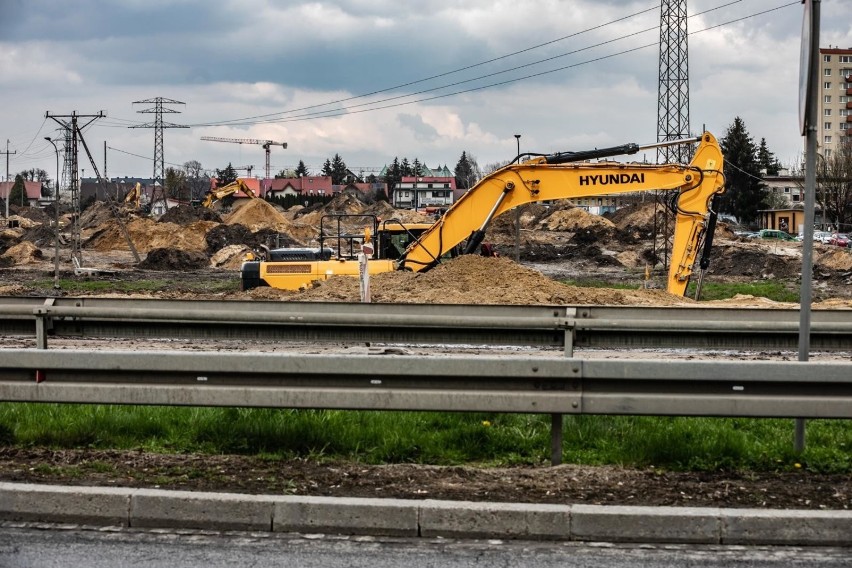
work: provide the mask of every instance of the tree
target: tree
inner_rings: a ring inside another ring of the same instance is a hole
[[[330,159],[326,159],[321,169],[321,173],[323,176],[332,177],[332,173],[333,173],[331,161]]]
[[[412,175],[416,177],[423,175],[423,166],[419,160],[419,159],[415,158],[412,164]]]
[[[184,171],[172,167],[168,167],[165,172],[164,186],[166,191],[166,195],[179,200],[182,196],[187,198],[189,192],[186,183],[186,175]]]
[[[475,158],[463,151],[461,157],[457,163],[454,171],[456,187],[460,189],[469,190],[478,181],[481,176],[480,170]]]
[[[483,169],[483,174],[486,175],[490,174],[504,167],[513,162],[513,161],[506,160],[502,161],[486,164]]]
[[[778,176],[781,166],[779,161],[775,158],[775,154],[769,151],[766,142],[765,138],[762,138],[757,152],[757,160],[760,167],[768,176]]]
[[[395,187],[401,182],[402,174],[401,166],[398,157],[394,157],[393,161],[390,166],[387,167],[385,172],[384,181],[387,187],[388,195],[392,197]]]
[[[26,194],[25,182],[24,178],[21,174],[17,174],[12,188],[8,197],[10,205],[28,206],[29,204]]]
[[[852,141],[844,140],[834,152],[827,158],[823,159],[818,156],[816,172],[816,193],[815,198],[824,213],[825,218],[841,230],[848,230],[852,224]]]
[[[48,181],[49,179],[47,172],[45,170],[38,168],[33,168],[20,172],[20,174],[23,177],[24,181],[35,181],[44,183]]]
[[[332,183],[335,185],[345,184],[348,173],[347,167],[340,155],[336,153],[331,162],[331,171]]]
[[[756,147],[741,118],[737,116],[720,142],[725,161],[726,192],[721,196],[720,212],[734,215],[743,224],[753,223],[758,217],[758,210],[766,208],[767,202],[767,191],[762,182]]]
[[[196,160],[191,160],[184,163],[183,168],[185,178],[185,182],[188,188],[190,202],[194,202],[203,200],[207,191],[210,189],[210,178],[205,172],[200,162]]]
[[[310,174],[306,166],[302,160],[300,160],[295,170],[296,176],[299,177],[306,177]]]
[[[413,170],[410,163],[405,156],[400,164],[401,174],[402,177],[411,177],[413,174]]]
[[[230,162],[225,169],[221,170],[217,169],[216,172],[217,183],[217,187],[221,187],[230,183],[235,182],[238,176],[236,171]]]

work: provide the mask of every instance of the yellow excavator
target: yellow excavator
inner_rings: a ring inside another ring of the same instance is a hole
[[[215,189],[208,191],[204,200],[201,205],[206,208],[211,208],[215,203],[223,198],[241,191],[252,200],[257,197],[253,190],[243,181],[238,178],[236,181]]]
[[[523,204],[551,200],[644,192],[658,190],[676,192],[672,204],[676,216],[667,291],[683,296],[703,246],[703,253],[699,265],[702,276],[708,265],[716,217],[715,198],[724,192],[723,156],[716,138],[706,131],[700,137],[646,145],[628,144],[612,148],[541,155],[523,154],[517,161],[487,175],[457,201],[432,225],[410,226],[397,221],[374,224],[372,234],[376,236],[375,257],[368,261],[369,273],[374,274],[396,270],[425,271],[457,253],[470,254],[479,252],[489,223],[497,216]],[[346,247],[314,249],[269,249],[247,258],[241,268],[241,286],[243,290],[261,286],[297,290],[335,275],[359,276],[358,241],[353,236]],[[664,146],[695,143],[699,144],[689,164],[658,164],[603,162],[594,163],[590,160],[637,153],[642,150]]]
[[[141,183],[137,182],[134,188],[129,191],[126,195],[124,199],[124,204],[131,204],[135,209],[139,209],[140,205],[141,195]]]

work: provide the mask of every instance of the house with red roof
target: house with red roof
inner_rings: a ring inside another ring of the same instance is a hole
[[[299,196],[326,196],[331,197],[335,193],[331,176],[302,176],[294,178],[277,178],[269,180],[265,180],[266,187],[263,196],[268,199],[275,197],[284,197],[288,195]]]
[[[43,183],[38,181],[24,181],[26,200],[29,206],[34,206],[39,204],[39,202],[42,198],[42,189]],[[0,182],[0,196],[5,202],[14,187],[14,181],[8,181],[6,182]],[[25,204],[19,203],[13,204],[20,206]]]

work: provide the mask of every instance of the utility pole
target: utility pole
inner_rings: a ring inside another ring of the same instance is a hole
[[[0,152],[6,155],[6,174],[5,181],[8,182],[9,180],[9,154],[16,154],[16,151],[9,152],[9,144],[10,142],[7,138],[6,151],[4,152]],[[11,187],[7,191],[5,199],[6,204],[5,207],[5,216],[8,220],[9,214],[9,195],[11,192]]]
[[[80,182],[78,173],[79,169],[78,158],[77,133],[97,119],[105,116],[102,110],[98,114],[86,115],[77,114],[75,110],[69,115],[56,115],[47,110],[45,117],[53,120],[66,130],[66,157],[65,161],[69,182],[69,187],[71,196],[72,214],[71,232],[72,236],[72,256],[80,268],[83,264],[81,245],[81,237],[79,220],[80,214]],[[79,119],[88,119],[81,127]]]
[[[660,21],[657,138],[658,142],[677,140],[689,137],[689,83],[688,60],[687,0],[662,0]],[[674,215],[669,206],[670,192],[657,191],[654,220],[656,241],[658,211],[662,212],[663,253],[662,258],[664,268],[668,267],[668,259],[670,227],[674,221]],[[690,163],[693,149],[690,144],[659,146],[657,150],[657,163]]]
[[[166,209],[168,209],[166,190],[164,183],[165,174],[164,167],[163,129],[168,128],[190,128],[187,126],[163,122],[162,114],[167,113],[180,113],[180,111],[164,107],[164,103],[171,105],[186,103],[161,97],[156,97],[149,99],[136,101],[132,104],[153,104],[153,107],[137,111],[139,113],[150,113],[155,115],[155,122],[128,127],[132,128],[153,128],[155,132],[154,149],[154,167],[153,174],[154,192],[152,196],[152,203],[156,201],[157,188],[159,185],[159,194]]]

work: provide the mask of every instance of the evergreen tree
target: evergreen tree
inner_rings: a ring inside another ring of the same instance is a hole
[[[410,177],[414,174],[410,163],[406,157],[404,157],[400,165],[401,171],[401,177]]]
[[[321,170],[321,174],[324,176],[332,177],[333,180],[333,173],[331,161],[327,158],[325,162],[323,165]]]
[[[721,196],[721,212],[734,215],[742,224],[751,224],[758,219],[758,210],[766,208],[767,200],[767,191],[762,182],[756,147],[741,118],[737,116],[720,142],[725,161],[726,192]]]
[[[236,181],[238,177],[237,173],[230,162],[224,170],[216,169],[216,177],[218,181],[217,187],[221,187]]]
[[[420,159],[415,158],[412,164],[412,175],[416,177],[423,175],[423,167],[419,160]]]
[[[775,154],[769,151],[765,138],[761,138],[757,153],[757,159],[760,168],[766,172],[766,175],[773,176],[779,175],[780,165],[779,161],[775,158]]]
[[[395,157],[391,165],[387,167],[384,178],[384,181],[387,186],[388,195],[392,196],[394,190],[401,180],[402,175],[401,170],[401,166],[397,156]]]
[[[331,168],[332,184],[338,185],[346,183],[348,172],[347,167],[340,155],[336,153],[331,162]]]
[[[21,174],[17,174],[12,188],[8,196],[10,205],[28,206],[29,204],[26,193],[24,178]]]
[[[454,173],[457,188],[468,190],[476,184],[480,176],[479,166],[474,158],[463,151],[461,156],[455,168]]]
[[[295,171],[297,177],[307,177],[309,174],[308,170],[306,166],[302,160],[300,159]]]

